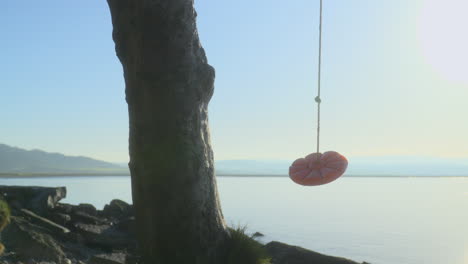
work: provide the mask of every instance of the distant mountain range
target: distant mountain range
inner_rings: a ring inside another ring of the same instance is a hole
[[[0,175],[124,175],[130,175],[126,164],[116,164],[81,156],[68,156],[57,153],[50,153],[40,150],[27,150],[0,144]],[[346,176],[468,176],[468,159],[449,159],[429,157],[391,156],[384,157],[368,157],[350,158]],[[244,175],[287,176],[291,161],[286,160],[220,160],[215,162],[216,174],[221,176],[232,175]]]
[[[64,155],[57,153],[50,153],[39,150],[26,150],[15,147],[12,147],[4,144],[0,144],[0,174],[12,174],[16,175],[29,174],[74,174],[78,175],[93,174],[98,174],[102,175],[107,174],[112,175],[129,174],[128,169],[119,165],[86,157],[78,156],[77,157]]]
[[[349,164],[345,175],[350,176],[468,176],[468,159],[454,159],[427,157],[401,156],[383,156],[381,157],[363,157],[349,158]],[[280,160],[225,160],[216,162],[217,175],[287,175],[289,167],[292,161]]]
[[[363,175],[361,176],[376,175],[403,176],[468,176],[468,158],[445,158],[429,157],[407,156],[384,156],[380,157],[366,157],[350,158],[347,174],[352,175]]]

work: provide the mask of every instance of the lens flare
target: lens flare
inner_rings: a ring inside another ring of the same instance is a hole
[[[445,79],[456,82],[460,82],[464,84],[468,84],[468,34],[466,34],[466,28],[468,24],[468,1],[464,0],[425,0],[419,17],[418,26],[418,35],[424,56],[428,64]]]

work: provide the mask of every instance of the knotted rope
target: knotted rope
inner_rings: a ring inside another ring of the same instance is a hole
[[[320,109],[321,99],[320,95],[321,91],[321,77],[322,45],[322,28],[323,0],[320,0],[320,8],[319,29],[319,41],[318,72],[318,77],[317,96],[315,97],[315,101],[317,104],[317,139],[316,143],[317,149],[317,153],[319,153],[320,145]]]

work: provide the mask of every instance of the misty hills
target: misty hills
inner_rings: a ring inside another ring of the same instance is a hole
[[[119,174],[129,174],[128,169],[118,165],[86,157],[78,156],[68,156],[57,153],[50,153],[40,150],[25,150],[20,148],[8,146],[4,144],[0,144],[0,174]]]
[[[428,157],[407,156],[383,156],[379,157],[353,157],[349,158],[349,164],[345,176],[468,176],[468,159],[455,159]],[[292,161],[280,160],[224,160],[216,162],[216,171],[218,175],[287,175],[289,167]]]
[[[51,153],[40,150],[27,150],[2,144],[0,144],[0,176],[8,174],[19,175],[39,174],[48,175],[129,175],[129,170],[125,164],[115,164],[81,156],[68,156],[57,153]],[[468,176],[468,159],[449,159],[429,157],[394,156],[384,156],[380,157],[364,157],[350,158],[346,176]],[[289,167],[292,161],[284,160],[219,160],[215,162],[216,174],[220,176],[231,175],[239,176],[244,175],[287,176]]]
[[[432,157],[410,156],[383,156],[381,157],[369,157],[349,158],[349,165],[347,174],[352,175],[359,175],[363,176],[370,175],[409,176],[468,176],[468,158],[444,158]]]

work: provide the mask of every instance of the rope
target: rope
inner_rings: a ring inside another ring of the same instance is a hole
[[[318,87],[317,96],[315,97],[315,101],[317,104],[317,140],[316,144],[317,148],[317,153],[319,153],[320,145],[320,108],[321,100],[320,96],[321,90],[321,76],[322,46],[322,18],[323,0],[320,0],[320,12],[319,33],[319,52],[318,61]]]

